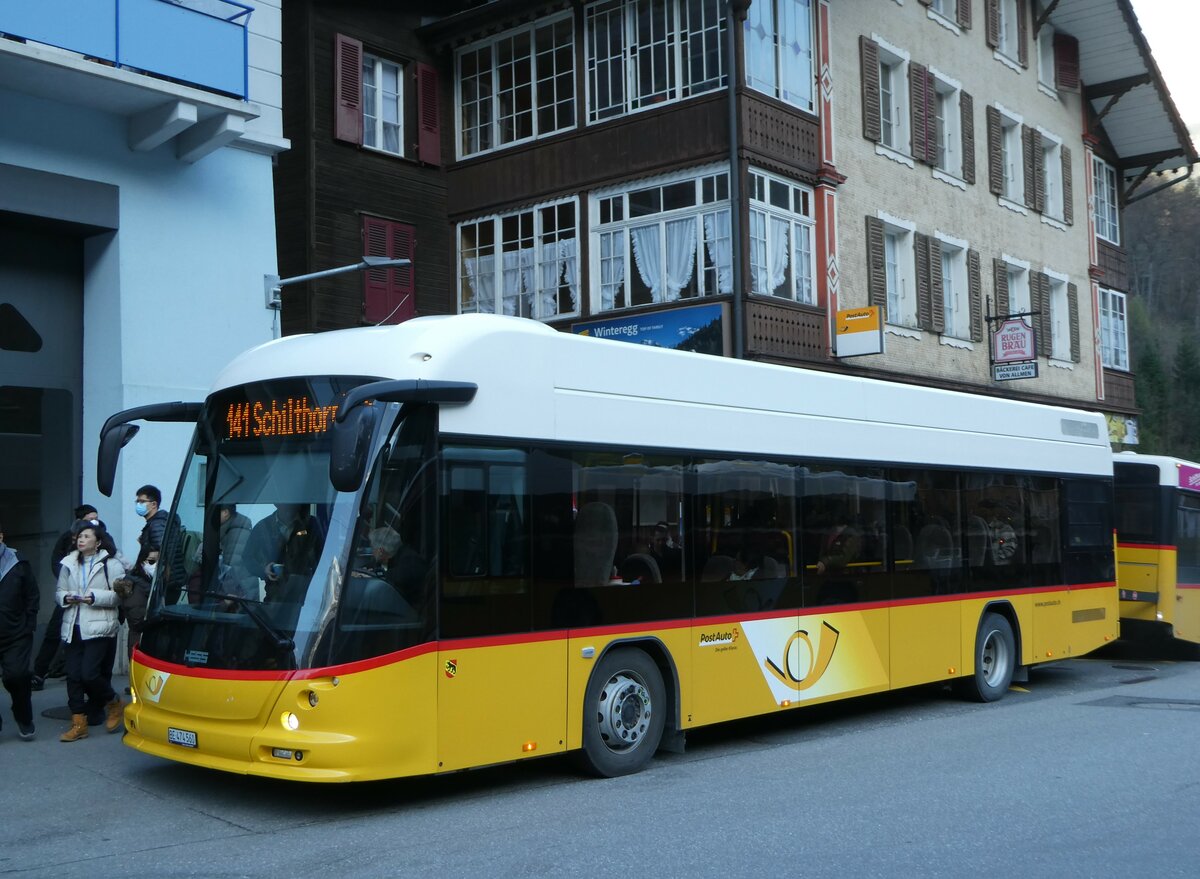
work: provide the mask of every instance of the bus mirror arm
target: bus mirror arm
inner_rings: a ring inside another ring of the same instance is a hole
[[[139,427],[128,422],[136,420],[167,422],[194,422],[198,420],[202,404],[197,402],[173,402],[136,407],[117,413],[107,419],[101,430],[97,461],[97,486],[102,494],[111,498],[115,476],[115,472],[121,448],[128,444],[139,431]]]
[[[478,389],[475,383],[415,379],[417,380],[386,380],[367,383],[351,390],[342,402],[334,416],[335,422],[343,423],[353,411],[368,401],[410,403],[467,403],[473,399]]]

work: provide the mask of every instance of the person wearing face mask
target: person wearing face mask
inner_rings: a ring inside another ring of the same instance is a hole
[[[62,654],[61,626],[63,607],[56,605],[46,626],[37,655],[34,660],[31,686],[34,691],[42,691],[47,677],[61,677],[63,665]],[[75,536],[86,521],[100,524],[95,506],[84,503],[73,509],[73,525],[59,536],[50,554],[50,566],[55,583],[59,576],[62,565],[61,560],[74,549]]]
[[[88,704],[104,706],[105,726],[109,732],[118,732],[123,720],[123,705],[110,683],[119,625],[118,610],[119,598],[112,585],[125,575],[124,568],[110,550],[111,540],[102,526],[88,523],[76,535],[76,551],[63,558],[56,591],[56,603],[64,608],[61,633],[65,643],[68,703],[72,716],[72,726],[59,739],[63,742],[73,742],[88,737]]]
[[[159,547],[155,544],[148,544],[143,546],[135,563],[125,576],[114,582],[113,588],[120,598],[120,606],[123,610],[126,622],[129,628],[128,649],[130,660],[143,630],[150,589],[160,557]]]
[[[149,543],[162,546],[163,536],[169,517],[168,511],[161,509],[162,494],[156,486],[148,484],[137,489],[135,501],[135,513],[144,519],[146,523],[141,532],[138,539],[139,546],[143,547]]]

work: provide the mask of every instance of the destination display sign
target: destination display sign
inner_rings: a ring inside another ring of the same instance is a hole
[[[324,433],[329,430],[339,405],[311,406],[307,395],[298,398],[272,399],[231,403],[226,411],[224,440],[292,436]]]
[[[1200,468],[1195,467],[1183,464],[1178,465],[1178,483],[1179,487],[1196,491],[1200,491]]]

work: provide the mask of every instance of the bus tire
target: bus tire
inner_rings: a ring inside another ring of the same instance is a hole
[[[583,769],[600,777],[615,777],[641,771],[654,755],[662,738],[667,701],[661,672],[653,660],[643,651],[635,648],[619,648],[606,653],[591,675],[585,692],[582,737],[583,747],[578,756]]]
[[[958,680],[958,691],[964,697],[981,702],[993,702],[1002,698],[1010,687],[1016,667],[1016,645],[1013,630],[1008,620],[1000,614],[989,612],[982,617],[978,630],[975,647],[975,666],[974,675]]]

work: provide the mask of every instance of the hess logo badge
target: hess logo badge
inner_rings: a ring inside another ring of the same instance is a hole
[[[445,675],[449,680],[455,677],[457,673],[457,659],[448,659],[445,663],[444,670]]]

